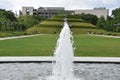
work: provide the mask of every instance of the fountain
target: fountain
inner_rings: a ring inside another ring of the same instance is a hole
[[[57,42],[57,44],[56,49],[54,54],[56,59],[56,62],[52,65],[51,63],[43,62],[38,63],[34,62],[28,63],[0,63],[0,80],[79,80],[77,79],[82,80],[120,80],[120,64],[112,63],[88,63],[73,63],[73,46],[72,48],[73,43],[70,29],[65,18],[64,26],[60,34],[60,36]]]
[[[73,47],[73,40],[72,40],[73,38],[71,34],[71,31],[68,24],[67,25],[67,20],[65,17],[64,22],[64,26],[61,32],[58,40],[57,43],[56,49],[54,53],[55,59],[56,61],[53,68],[53,76],[48,79],[49,80],[75,80],[73,76],[73,68],[72,70],[73,66],[73,61],[74,55],[73,50],[74,52]]]
[[[120,80],[120,64],[112,63],[92,63],[73,63],[74,52],[73,45],[73,38],[71,34],[71,31],[68,24],[67,25],[67,20],[65,19],[63,28],[59,36],[54,54],[54,56],[56,60],[53,64],[45,62],[39,62],[41,63],[36,62],[24,63],[4,63],[0,63],[0,80]]]

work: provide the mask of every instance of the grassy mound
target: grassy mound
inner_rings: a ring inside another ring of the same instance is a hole
[[[89,32],[89,33],[98,34],[102,34],[107,33],[103,30],[99,29],[91,29],[79,28],[71,28],[71,31],[75,33],[73,34],[85,34]]]
[[[72,15],[68,15],[67,17],[68,21],[69,24],[71,29],[74,34],[87,34],[88,32],[95,33],[99,33],[102,34],[107,32],[104,30],[102,30],[98,28],[94,25],[90,23],[89,22],[79,18],[79,16],[75,15],[77,16]]]
[[[26,32],[29,34],[55,34],[60,32],[62,30],[59,28],[47,27],[33,27],[29,28]]]
[[[82,28],[93,29],[97,29],[97,27],[90,23],[82,22],[71,22],[69,23],[71,28]]]
[[[37,25],[33,26],[33,27],[28,29],[27,32],[30,34],[39,33],[52,34],[59,33],[62,27],[63,27],[64,15],[56,15],[58,16],[53,16],[53,17],[47,20],[43,21]],[[68,23],[69,24],[71,29],[73,32],[73,33],[80,34],[85,34],[89,32],[96,33],[103,33],[106,31],[98,29],[96,26],[84,20],[79,18],[78,16],[72,15],[67,15],[67,19]]]
[[[32,27],[27,30],[25,31],[30,34],[37,33],[51,34],[55,34],[60,32],[63,25],[63,23],[64,17],[62,16],[55,16],[50,19],[43,21],[37,25],[36,25]]]

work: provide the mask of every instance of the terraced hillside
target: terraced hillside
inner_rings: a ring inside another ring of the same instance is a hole
[[[32,27],[27,30],[27,33],[40,33],[51,34],[55,34],[60,32],[63,25],[63,21],[64,17],[60,17],[62,16],[58,17],[52,17],[51,19],[45,20],[40,23],[39,24]]]
[[[70,26],[73,33],[76,34],[87,34],[88,32],[97,33],[103,33],[107,31],[103,30],[102,30],[98,28],[94,25],[90,23],[89,22],[79,18],[80,17],[69,15],[71,16],[67,16],[68,22]]]
[[[29,33],[40,33],[51,34],[55,34],[60,32],[63,25],[64,17],[65,16],[55,16],[50,19],[43,21],[37,25],[36,25],[26,31]],[[96,33],[103,33],[106,31],[97,28],[96,26],[84,20],[79,18],[79,17],[71,15],[68,15],[67,18],[68,24],[69,24],[71,29],[74,34],[85,34],[89,32]]]

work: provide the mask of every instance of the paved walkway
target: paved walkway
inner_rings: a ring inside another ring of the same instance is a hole
[[[0,62],[48,62],[55,61],[55,58],[51,56],[52,57],[45,57],[37,56],[35,57],[0,57]],[[74,60],[72,61],[77,62],[92,62],[95,63],[93,62],[98,63],[120,63],[120,58],[118,57],[74,57]]]
[[[115,38],[120,38],[120,36],[110,36],[104,35],[100,35],[88,34],[91,36],[99,36],[104,37]]]
[[[36,34],[34,35],[30,35],[20,36],[10,37],[0,38],[0,40],[4,40],[13,39],[20,38],[31,37],[36,36],[45,35],[47,34]]]

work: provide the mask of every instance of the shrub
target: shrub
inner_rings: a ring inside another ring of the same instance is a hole
[[[120,36],[120,33],[112,33],[112,36]]]
[[[8,37],[8,34],[6,33],[0,33],[0,37]]]
[[[112,35],[112,32],[109,32],[104,35]]]

